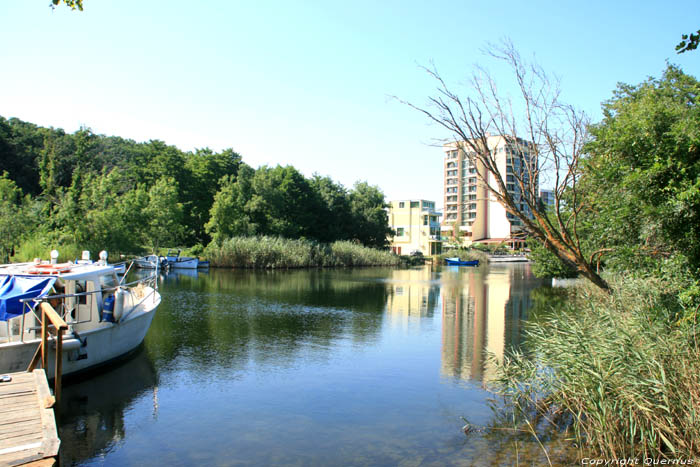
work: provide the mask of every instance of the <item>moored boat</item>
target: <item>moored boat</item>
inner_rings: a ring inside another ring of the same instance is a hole
[[[41,342],[41,320],[37,305],[45,301],[61,316],[68,326],[62,345],[62,371],[64,375],[80,372],[105,364],[129,353],[142,343],[161,300],[154,275],[128,284],[122,283],[117,275],[118,268],[107,263],[105,252],[99,262],[56,263],[40,262],[0,265],[0,374],[26,370]],[[52,376],[54,370],[56,339],[49,337],[49,357],[46,372]]]
[[[143,269],[156,269],[156,267],[163,269],[168,266],[168,262],[166,258],[161,256],[153,255],[146,256],[134,259],[134,263],[135,267]]]
[[[188,257],[184,257],[180,256],[180,250],[175,250],[171,249],[166,256],[168,263],[169,267],[177,269],[197,269],[199,263],[198,258]]]
[[[457,257],[452,257],[454,258],[446,258],[445,261],[447,265],[456,266],[478,266],[479,264],[479,260],[475,260],[469,261],[461,260]]]

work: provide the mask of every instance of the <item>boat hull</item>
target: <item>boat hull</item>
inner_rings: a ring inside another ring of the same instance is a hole
[[[470,261],[466,261],[456,260],[446,259],[446,264],[452,266],[478,266],[479,264],[479,260]]]
[[[198,261],[197,257],[192,259],[185,259],[187,260],[179,259],[176,261],[170,261],[169,264],[171,268],[178,269],[197,269],[198,265]]]

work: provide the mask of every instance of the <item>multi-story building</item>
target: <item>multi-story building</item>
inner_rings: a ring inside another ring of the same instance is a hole
[[[486,170],[484,165],[466,143],[449,143],[444,145],[444,215],[441,229],[445,235],[459,236],[461,240],[468,244],[472,242],[511,242],[522,233],[521,221],[506,210],[486,186],[496,187],[494,176]],[[533,143],[517,138],[502,136],[489,136],[487,140],[488,148],[494,159],[508,191],[522,212],[532,216],[516,179],[518,175],[525,183],[525,188],[529,192],[533,182],[536,194],[538,181],[535,175],[530,176],[537,164]]]
[[[550,206],[554,206],[555,202],[553,190],[547,189],[540,189],[540,194],[539,196],[540,200],[546,208]]]
[[[435,210],[435,201],[419,200],[399,200],[390,202],[388,213],[390,227],[395,231],[396,235],[389,238],[392,251],[398,254],[409,254],[415,251],[421,251],[425,256],[440,254],[442,250],[442,245],[440,234],[440,213]]]

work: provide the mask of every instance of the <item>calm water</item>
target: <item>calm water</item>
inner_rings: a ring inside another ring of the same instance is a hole
[[[489,465],[495,462],[509,463],[509,447],[461,431],[463,415],[476,424],[488,424],[494,415],[486,403],[489,395],[482,386],[495,372],[488,355],[502,356],[505,348],[522,343],[522,323],[531,305],[531,291],[540,286],[526,265],[506,265],[493,267],[395,270],[382,269],[258,272],[218,270],[194,275],[171,273],[160,282],[163,300],[144,344],[134,357],[120,365],[64,388],[60,414],[61,460],[66,465]]]

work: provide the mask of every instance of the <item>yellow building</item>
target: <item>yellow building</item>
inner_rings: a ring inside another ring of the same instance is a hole
[[[427,256],[440,254],[442,250],[442,244],[440,234],[440,213],[435,210],[435,202],[424,200],[399,200],[390,202],[388,212],[389,226],[397,234],[389,239],[391,248],[396,254],[405,255],[418,251]]]
[[[489,192],[487,185],[496,186],[493,175],[485,170],[484,164],[476,159],[474,153],[463,144],[449,143],[442,146],[445,153],[444,163],[444,216],[442,226],[443,236],[459,236],[459,240],[467,244],[474,242],[505,242],[519,236],[522,229],[521,221],[505,210],[493,193]],[[519,205],[521,211],[529,214],[529,209],[523,198],[528,195],[521,192],[514,175],[518,174],[526,180],[529,172],[536,172],[537,162],[533,144],[522,139],[502,136],[488,136],[487,141],[488,149],[493,154],[497,169],[503,178],[507,190]],[[538,181],[536,176],[525,184],[526,191],[536,193]]]

